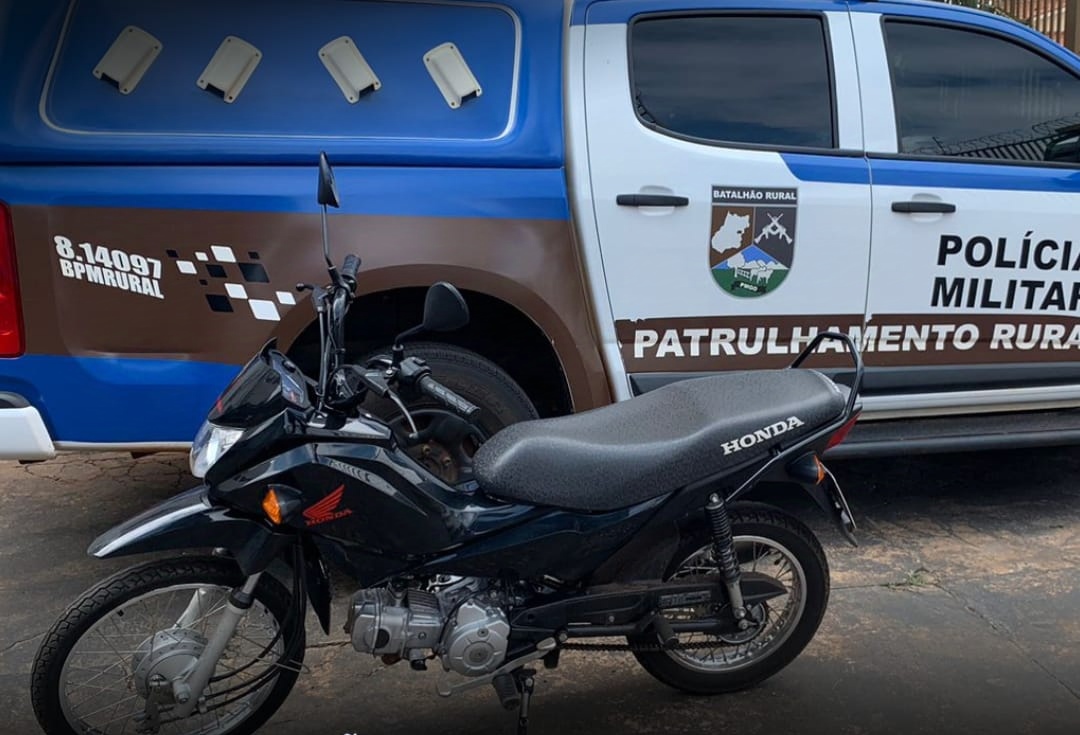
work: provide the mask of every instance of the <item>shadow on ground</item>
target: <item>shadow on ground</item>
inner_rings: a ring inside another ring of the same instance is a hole
[[[643,672],[629,655],[572,654],[556,672],[540,672],[532,733],[712,733],[728,728],[750,735],[757,733],[1070,733],[1080,731],[1080,460],[1072,448],[833,462],[860,524],[858,549],[850,549],[801,493],[769,487],[756,498],[784,506],[811,524],[825,542],[833,572],[833,599],[819,635],[790,667],[755,690],[720,698],[693,698],[666,689]],[[125,455],[68,455],[36,466],[0,463],[0,709],[10,713],[4,733],[37,733],[27,697],[28,673],[40,636],[65,605],[95,579],[126,565],[125,559],[97,563],[83,553],[93,536],[146,506],[192,484],[183,458],[160,455],[134,461]],[[385,668],[349,649],[340,630],[347,589],[335,600],[335,624],[329,637],[312,627],[307,674],[265,732],[271,734],[514,733],[514,716],[501,711],[487,687],[444,701],[433,692],[437,673],[416,674],[401,666]]]

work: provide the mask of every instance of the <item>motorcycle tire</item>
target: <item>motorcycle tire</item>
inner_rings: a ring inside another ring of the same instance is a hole
[[[814,636],[826,611],[830,589],[828,564],[823,549],[811,530],[796,518],[771,506],[755,503],[734,503],[729,509],[737,551],[741,548],[740,561],[747,557],[746,546],[750,543],[756,556],[758,548],[752,544],[773,545],[777,555],[791,565],[793,579],[801,579],[802,609],[781,642],[758,659],[731,662],[724,653],[719,662],[715,660],[715,650],[724,650],[719,646],[709,652],[714,660],[697,662],[695,650],[679,651],[668,650],[635,651],[635,657],[646,671],[664,684],[689,694],[710,695],[733,692],[755,686],[778,672],[794,660]],[[703,525],[683,541],[668,570],[668,578],[673,577],[684,564],[711,547],[710,533]],[[645,635],[630,639],[631,644],[657,644],[655,635]]]
[[[34,661],[31,677],[31,700],[37,720],[47,735],[81,735],[87,732],[101,732],[95,727],[69,721],[71,705],[64,679],[65,666],[77,644],[111,613],[124,614],[126,606],[180,585],[206,585],[228,590],[244,584],[245,577],[233,562],[219,558],[187,557],[149,562],[123,570],[87,591],[66,610],[46,634]],[[285,700],[297,679],[304,653],[305,633],[303,616],[297,614],[291,594],[278,580],[264,573],[254,591],[254,604],[273,615],[281,633],[283,656],[289,654],[287,662],[280,659],[268,668],[278,670],[261,689],[270,689],[266,695],[257,690],[252,696],[259,695],[258,703],[240,719],[214,735],[251,735],[269,719]],[[119,664],[126,675],[135,658],[120,650],[125,664]],[[132,677],[125,683],[129,692],[136,686]],[[94,638],[95,645],[103,646]]]

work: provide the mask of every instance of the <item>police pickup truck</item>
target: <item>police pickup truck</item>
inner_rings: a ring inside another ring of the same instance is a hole
[[[247,1],[5,0],[0,15],[0,457],[41,460],[63,449],[164,450],[186,446],[215,396],[253,352],[273,337],[304,366],[318,341],[311,307],[293,285],[320,279],[319,218],[311,196],[318,152],[326,149],[336,168],[344,206],[329,218],[336,255],[362,254],[361,297],[350,314],[350,350],[357,358],[385,348],[418,319],[424,286],[445,278],[464,290],[474,315],[470,328],[417,346],[447,384],[484,408],[479,435],[454,428],[429,406],[430,437],[417,456],[451,480],[468,470],[469,443],[513,420],[591,409],[681,379],[712,372],[785,366],[820,330],[844,330],[862,345],[867,365],[863,418],[843,452],[861,454],[1074,442],[1080,431],[1080,57],[1006,18],[937,3],[810,0],[609,0]],[[840,371],[845,363],[837,352],[819,364]]]

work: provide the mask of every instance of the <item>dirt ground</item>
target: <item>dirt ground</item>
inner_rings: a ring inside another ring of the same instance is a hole
[[[736,695],[708,698],[684,696],[652,680],[629,655],[568,654],[559,670],[540,672],[533,714],[533,735],[603,733],[808,733],[864,735],[874,733],[1080,733],[1080,451],[1057,449],[833,463],[860,523],[860,548],[850,549],[811,504],[795,492],[775,492],[761,498],[790,508],[822,535],[832,567],[833,594],[820,634],[791,666],[761,686]],[[5,712],[3,733],[39,733],[28,702],[28,674],[40,637],[66,604],[94,580],[130,563],[126,560],[94,561],[83,554],[91,539],[112,524],[192,483],[181,457],[162,455],[133,460],[125,455],[69,455],[37,465],[0,464],[0,712]],[[341,630],[349,590],[339,590],[331,637],[310,626],[306,673],[283,708],[262,731],[268,735],[365,733],[514,734],[515,717],[501,710],[488,687],[442,701],[435,692],[436,673],[417,674],[404,666],[386,668],[352,651]]]

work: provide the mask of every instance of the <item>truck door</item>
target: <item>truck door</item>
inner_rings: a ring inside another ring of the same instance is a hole
[[[865,107],[866,137],[872,177],[873,225],[866,357],[878,386],[905,395],[897,410],[923,413],[989,411],[1074,404],[1080,397],[1080,228],[1080,85],[1075,58],[1041,36],[1015,24],[967,12],[875,3],[872,12],[852,12]]]
[[[775,4],[651,0],[625,3],[594,3],[576,20],[584,66],[583,98],[591,190],[579,186],[578,197],[591,196],[596,229],[582,225],[584,239],[597,241],[615,330],[607,332],[618,345],[618,358],[608,349],[609,367],[621,360],[635,393],[695,372],[785,366],[819,329],[858,329],[864,320],[870,226],[868,167],[862,152],[861,120],[849,16],[832,3],[807,2],[777,11]]]

